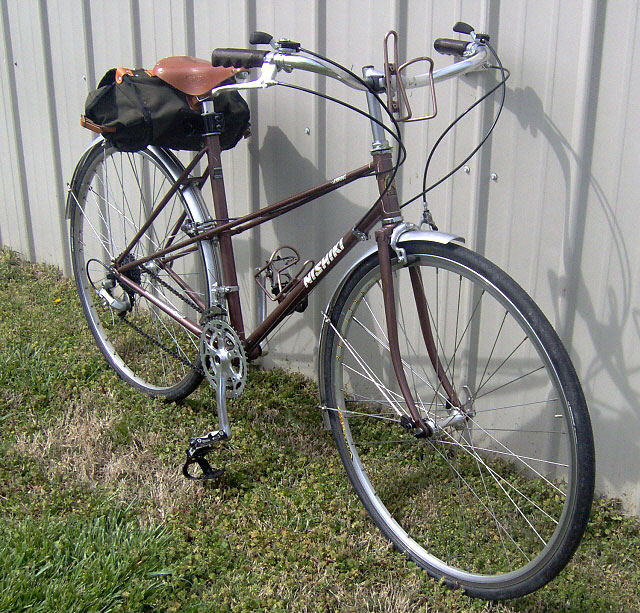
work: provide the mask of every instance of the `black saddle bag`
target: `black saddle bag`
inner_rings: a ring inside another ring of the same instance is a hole
[[[200,150],[203,145],[203,122],[200,103],[192,96],[185,94],[144,70],[111,69],[102,78],[97,89],[89,93],[85,105],[85,114],[80,121],[83,126],[98,133],[122,151],[140,151],[149,145],[153,145],[180,150]],[[224,113],[224,132],[220,135],[221,149],[232,149],[249,130],[249,107],[237,91],[219,93],[214,100],[215,111]]]

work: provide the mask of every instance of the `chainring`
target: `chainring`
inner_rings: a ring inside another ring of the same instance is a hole
[[[199,342],[199,353],[204,374],[210,384],[217,390],[221,377],[225,377],[225,397],[230,398],[235,398],[243,392],[246,380],[247,370],[247,362],[243,344],[234,329],[225,321],[218,319],[211,319],[203,328]]]

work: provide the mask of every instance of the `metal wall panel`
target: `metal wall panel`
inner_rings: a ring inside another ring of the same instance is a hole
[[[400,55],[407,58],[430,53],[433,38],[451,35],[450,26],[461,18],[490,33],[505,65],[512,70],[502,120],[480,154],[452,179],[430,192],[429,201],[440,228],[465,235],[467,243],[506,269],[532,294],[557,328],[571,352],[591,406],[597,447],[599,491],[622,498],[625,508],[640,515],[640,484],[635,466],[640,438],[638,408],[640,391],[638,286],[635,196],[639,186],[640,133],[634,101],[640,90],[640,75],[632,69],[640,53],[640,8],[635,0],[550,0],[505,2],[498,0],[387,0],[217,1],[175,0],[30,0],[1,3],[0,130],[2,177],[0,181],[0,241],[32,259],[57,264],[69,273],[66,225],[62,219],[66,184],[81,152],[91,141],[91,135],[77,126],[86,94],[108,68],[120,65],[151,67],[161,56],[187,54],[206,58],[215,46],[243,46],[254,28],[293,38],[359,71],[364,63],[382,64],[382,35],[393,27],[400,33]],[[367,121],[330,102],[282,88],[247,95],[252,111],[252,137],[225,155],[228,197],[233,215],[245,213],[366,162],[370,137]],[[293,243],[305,258],[321,258],[345,224],[337,219],[355,221],[375,198],[375,186],[357,183],[268,227],[256,229],[238,241],[237,254],[245,299],[255,303],[259,295],[250,273],[279,245]],[[496,75],[478,74],[443,83],[438,88],[439,116],[428,124],[405,126],[404,135],[410,158],[399,174],[399,191],[405,199],[419,192],[425,152],[447,125],[497,79]],[[266,362],[313,371],[322,311],[334,285],[330,282],[313,294],[306,316],[292,318],[270,344]],[[498,105],[494,102],[470,114],[443,142],[429,172],[430,182],[446,173],[474,147],[491,124]],[[290,81],[362,105],[361,96],[314,76],[294,74]],[[417,220],[420,204],[408,206],[408,219]],[[313,228],[310,241],[296,240],[302,229]],[[425,96],[416,93],[412,99],[419,107]],[[437,67],[451,60],[437,56]]]

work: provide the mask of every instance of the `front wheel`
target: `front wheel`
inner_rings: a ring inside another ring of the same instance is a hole
[[[335,441],[348,475],[371,518],[398,549],[433,576],[465,590],[469,595],[492,599],[512,598],[532,592],[551,580],[569,560],[585,531],[593,496],[595,464],[591,426],[583,393],[569,358],[553,328],[535,304],[513,280],[482,257],[456,244],[406,243],[408,262],[403,266],[394,261],[393,274],[402,364],[415,402],[423,417],[437,424],[436,432],[428,438],[417,437],[391,365],[377,253],[362,262],[352,273],[333,302],[322,351],[323,393]],[[420,291],[428,325],[419,321]],[[431,330],[431,358],[427,349],[429,334]],[[440,364],[440,377],[433,366]]]

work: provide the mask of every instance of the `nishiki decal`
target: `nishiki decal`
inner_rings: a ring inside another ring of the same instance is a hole
[[[344,249],[343,239],[341,238],[337,244],[324,256],[304,278],[304,286],[307,287],[313,283],[317,278]]]

